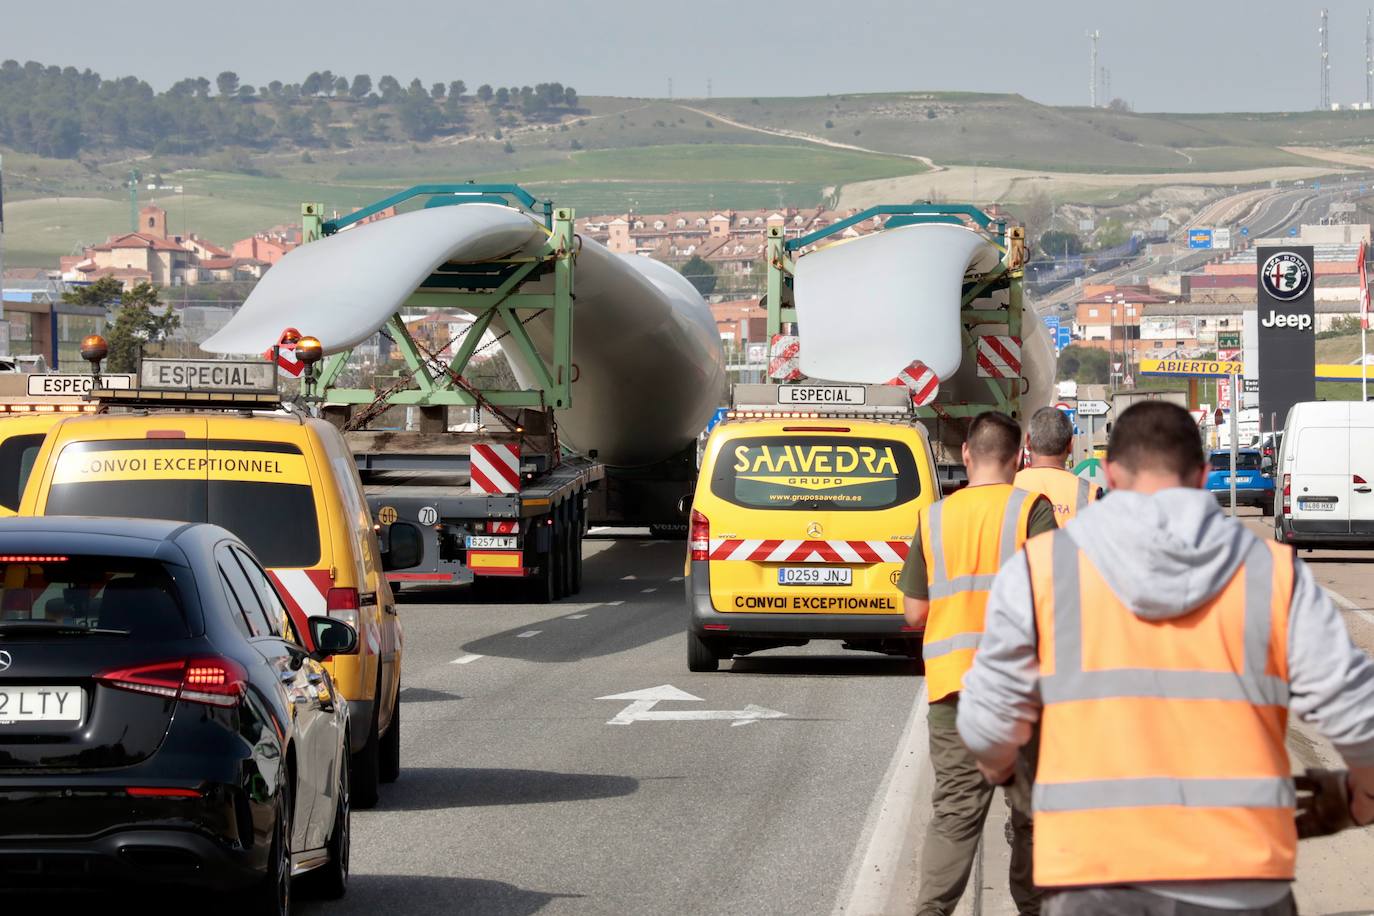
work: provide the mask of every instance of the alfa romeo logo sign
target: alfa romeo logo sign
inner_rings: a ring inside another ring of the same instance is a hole
[[[1309,288],[1311,281],[1311,268],[1305,259],[1293,252],[1279,252],[1266,260],[1260,274],[1266,292],[1275,299],[1283,301],[1290,301],[1301,297]]]

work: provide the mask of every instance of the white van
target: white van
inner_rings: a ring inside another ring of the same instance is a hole
[[[1275,482],[1280,494],[1275,519],[1275,539],[1299,547],[1366,547],[1374,545],[1374,402],[1300,402],[1290,409],[1283,433]]]

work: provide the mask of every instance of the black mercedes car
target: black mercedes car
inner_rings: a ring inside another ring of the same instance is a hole
[[[312,617],[309,644],[295,628],[268,577],[243,542],[218,526],[149,520],[48,517],[0,519],[0,888],[77,887],[143,882],[208,888],[240,895],[243,912],[288,913],[294,875],[304,875],[324,897],[343,894],[348,876],[350,829],[347,702],[337,695],[321,659],[356,651],[357,635],[346,623]]]

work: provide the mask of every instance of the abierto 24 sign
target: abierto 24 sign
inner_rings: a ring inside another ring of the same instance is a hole
[[[1141,359],[1139,365],[1139,374],[1147,375],[1193,377],[1228,377],[1233,374],[1244,375],[1244,366],[1241,361],[1194,359]]]

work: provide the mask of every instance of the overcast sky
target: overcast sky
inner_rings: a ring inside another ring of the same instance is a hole
[[[1100,63],[1110,70],[1111,91],[1142,111],[1308,110],[1319,98],[1318,11],[1322,4],[1291,0],[1156,0],[1140,3],[1079,0],[777,0],[329,0],[286,0],[265,4],[109,4],[107,0],[0,0],[0,57],[93,68],[106,77],[134,74],[163,89],[178,78],[234,70],[248,84],[299,81],[315,69],[426,81],[463,79],[470,87],[560,81],[587,95],[666,96],[670,78],[677,97],[714,96],[757,96],[917,90],[1014,91],[1048,104],[1087,104],[1090,69],[1087,29],[1101,30]],[[1364,2],[1327,0],[1331,15],[1331,86],[1335,102],[1364,101]]]

